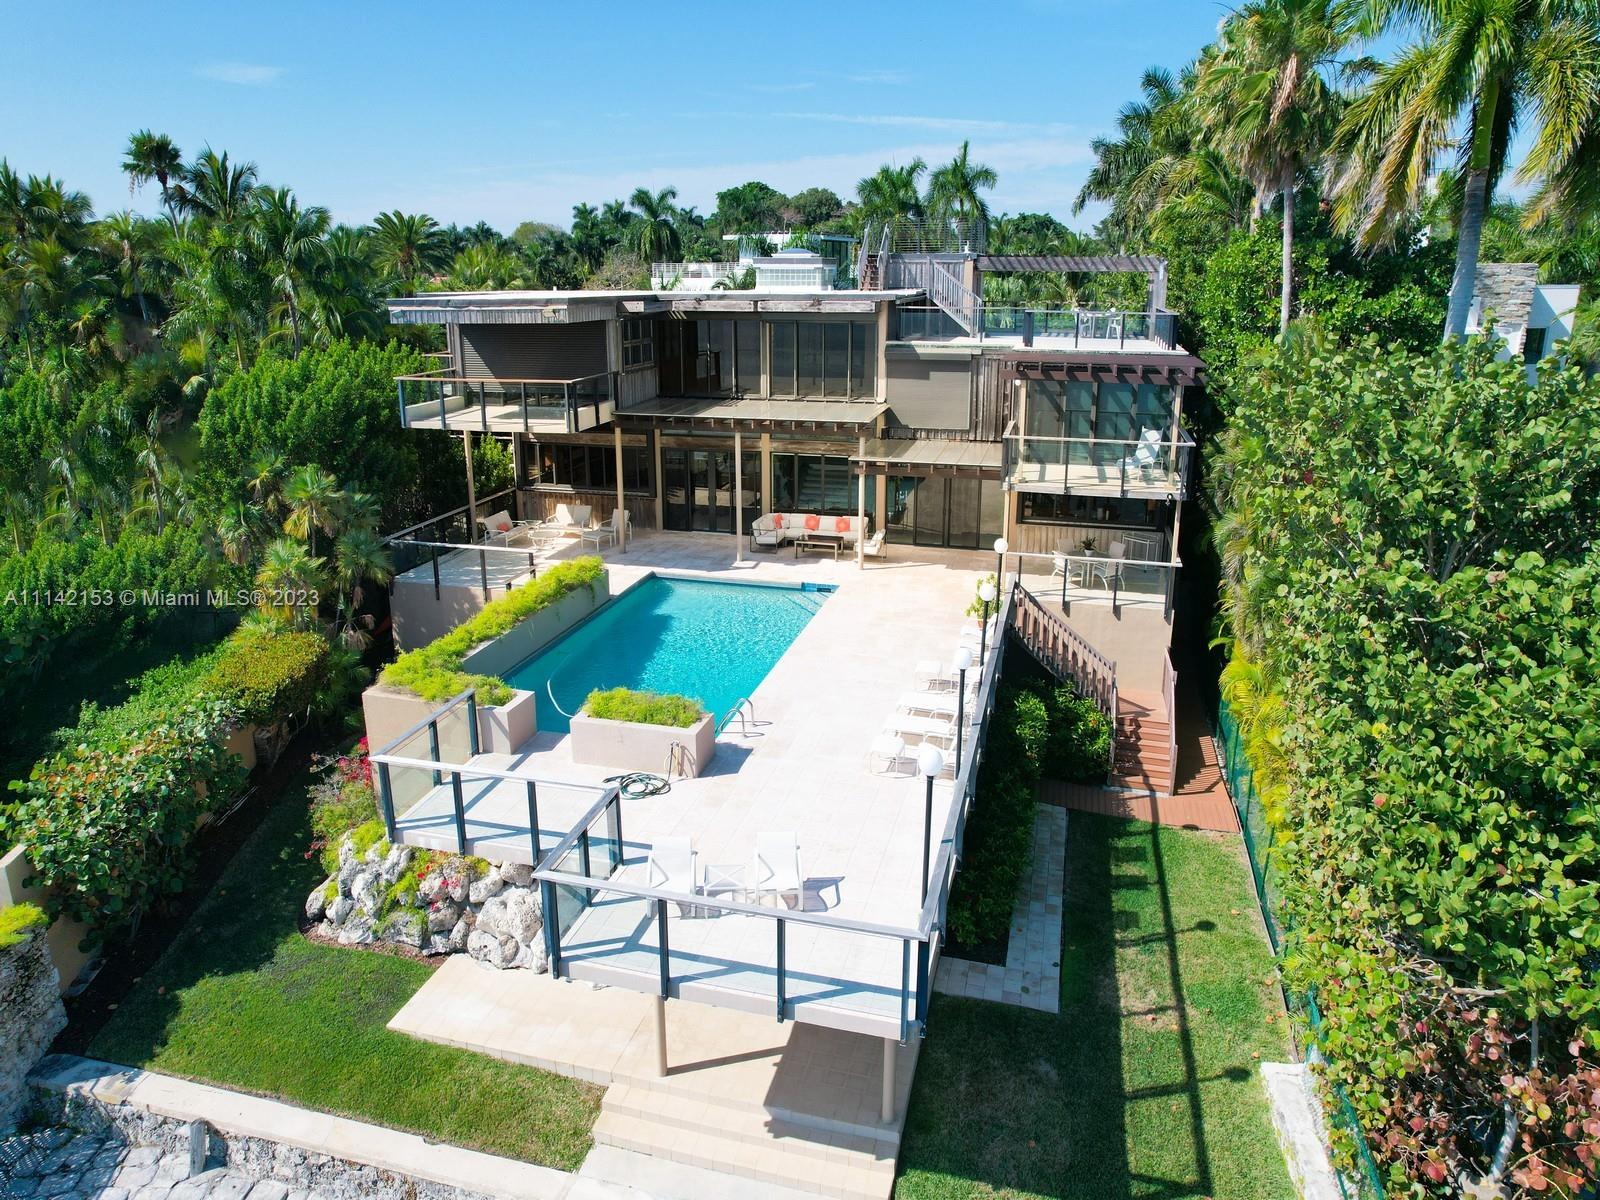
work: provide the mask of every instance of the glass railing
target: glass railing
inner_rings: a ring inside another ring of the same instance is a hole
[[[1041,554],[1028,553],[1007,555],[1007,567],[1028,591],[1041,599],[1058,601],[1065,607],[1076,601],[1171,605],[1179,563],[1145,558],[1136,547],[1127,547],[1120,558],[1108,552],[1116,534],[1106,533],[1107,549],[1091,552],[1073,549]]]
[[[397,378],[402,425],[429,428],[527,429],[535,424],[559,422],[568,433],[592,428],[609,420],[612,397],[612,375],[608,372],[567,380],[484,379],[463,377],[445,372],[434,372]]]
[[[1027,346],[1046,338],[1054,348],[1066,343],[1073,347],[1120,348],[1154,345],[1162,349],[1176,349],[1176,314],[1162,311],[1050,309],[985,303],[978,309],[979,325],[977,335],[986,338],[1018,338]],[[895,339],[905,341],[935,341],[965,338],[975,336],[950,314],[937,306],[900,306],[895,309]]]
[[[1004,438],[1006,476],[1015,484],[1041,486],[1097,494],[1153,498],[1184,497],[1187,492],[1188,473],[1194,442],[1181,430],[1178,440],[1081,438],[1010,434]]]

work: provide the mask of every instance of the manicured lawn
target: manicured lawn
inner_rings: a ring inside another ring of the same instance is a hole
[[[1069,822],[1062,1010],[1059,1016],[943,996],[934,997],[904,1140],[897,1200],[1051,1197],[1092,1199],[1214,1197],[1220,1200],[1289,1200],[1294,1194],[1273,1134],[1257,1069],[1260,1061],[1286,1059],[1285,1019],[1237,839],[1071,812]]]
[[[165,955],[129,995],[89,1047],[95,1057],[284,1098],[296,1103],[558,1168],[575,1169],[586,1155],[600,1090],[563,1077],[391,1033],[384,1025],[430,975],[428,966],[398,957],[313,944],[296,932],[296,918],[306,896],[322,875],[315,859],[304,856],[310,835],[302,775],[284,793]]]

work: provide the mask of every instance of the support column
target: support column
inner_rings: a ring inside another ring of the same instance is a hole
[[[479,533],[476,515],[476,503],[473,460],[472,433],[465,429],[463,433],[464,445],[464,454],[468,509],[467,513],[468,541],[475,544],[479,541]]]
[[[655,526],[658,531],[664,530],[664,491],[663,462],[660,430],[652,428],[648,434],[653,462],[653,478]]]
[[[865,511],[866,507],[866,469],[865,454],[867,438],[863,435],[858,440],[858,456],[862,460],[858,465],[861,472],[858,476],[858,503],[856,557],[858,569],[864,566],[864,545],[866,538]]]
[[[742,523],[743,494],[742,489],[742,435],[736,427],[733,434],[734,447],[734,509],[733,518],[736,541],[735,564],[743,563],[744,535]]]
[[[616,486],[616,509],[625,512],[624,487],[624,464],[623,435],[620,426],[614,426],[614,435]],[[617,531],[617,545],[620,553],[626,546],[627,532],[626,521],[619,518],[614,518],[614,527]]]
[[[762,432],[760,436],[760,449],[762,469],[761,482],[762,507],[764,512],[770,513],[775,511],[772,475],[772,440],[770,432]]]
[[[515,520],[523,520],[524,516],[521,510],[520,496],[524,481],[525,461],[525,439],[523,435],[513,434],[511,438],[513,462],[513,499],[507,507]]]
[[[883,1056],[882,1089],[880,1112],[882,1120],[886,1123],[891,1122],[895,1115],[897,1042],[891,1038],[883,1038]]]
[[[657,1072],[659,1077],[665,1078],[668,1073],[668,1064],[666,1030],[665,998],[657,995],[654,1002],[655,1024],[655,1038],[657,1054]]]

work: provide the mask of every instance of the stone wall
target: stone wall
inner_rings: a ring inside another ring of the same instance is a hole
[[[43,929],[34,931],[18,944],[0,950],[0,1132],[11,1129],[22,1113],[27,1096],[26,1075],[47,1052],[51,1042],[66,1025],[57,972],[50,958]]]

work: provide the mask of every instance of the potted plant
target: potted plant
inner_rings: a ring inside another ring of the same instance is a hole
[[[1097,547],[1097,539],[1093,536],[1084,536],[1079,543],[1078,548],[1081,553],[1087,556],[1092,556],[1096,553]]]

